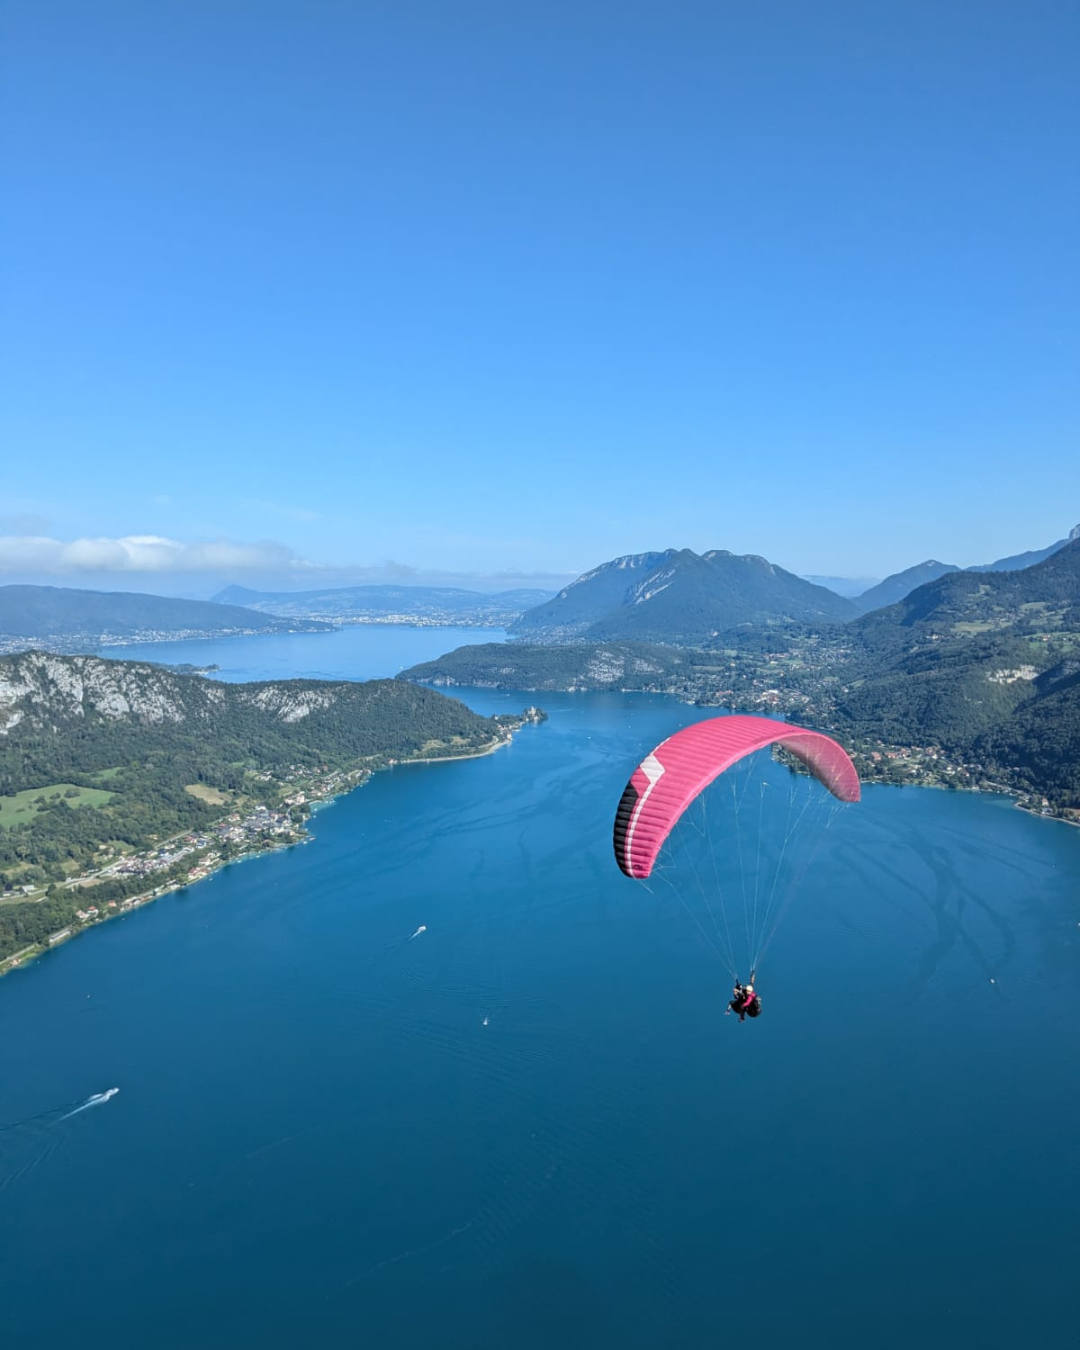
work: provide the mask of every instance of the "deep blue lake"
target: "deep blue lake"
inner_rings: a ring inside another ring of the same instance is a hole
[[[758,981],[766,1012],[746,1026],[723,1014],[731,981],[688,905],[621,877],[611,857],[610,821],[629,770],[651,745],[703,711],[649,696],[546,695],[549,718],[486,759],[393,769],[315,816],[312,843],[243,864],[86,935],[0,983],[0,1287],[5,1346],[143,1348],[350,1346],[463,1350],[868,1346],[885,1350],[969,1346],[1074,1350],[1078,1340],[1080,831],[1020,814],[1005,799],[879,787],[834,815],[794,893]],[[760,766],[764,855],[775,852],[789,774],[767,759]],[[516,710],[532,696],[466,690],[479,711]],[[152,659],[227,662],[182,643]],[[390,634],[369,663],[390,674],[401,661]],[[60,1118],[113,1085],[117,1097]],[[313,673],[299,645],[292,673]]]

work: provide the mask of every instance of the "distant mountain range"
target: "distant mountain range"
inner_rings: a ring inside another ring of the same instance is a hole
[[[506,646],[467,647],[403,673],[404,678],[445,685],[482,685],[520,689],[612,689],[666,692],[703,704],[763,711],[829,728],[864,747],[919,746],[923,771],[934,762],[933,747],[943,750],[959,776],[931,781],[976,782],[982,777],[1051,799],[1052,808],[1080,820],[1080,535],[1026,570],[952,571],[921,586],[896,603],[852,620],[728,629],[691,647],[608,640],[589,634],[574,641],[551,642],[551,628],[540,627],[535,639]],[[671,558],[655,569],[655,555],[637,556],[592,573],[615,594],[611,571],[633,578],[629,595],[654,593]],[[589,612],[571,586],[565,593],[579,623]],[[541,611],[546,620],[561,613],[555,602]],[[893,762],[876,753],[885,770]]]
[[[234,605],[123,592],[98,592],[79,589],[29,585],[0,586],[0,652],[39,643],[56,650],[84,649],[109,643],[160,638],[223,636],[242,633],[274,633],[330,631],[331,625],[310,620],[283,620]]]
[[[966,570],[979,572],[994,571],[1009,571],[1026,569],[1039,563],[1064,548],[1066,544],[1080,539],[1080,523],[1069,532],[1068,536],[1043,549],[1030,551],[1004,558],[993,563],[975,566]]]
[[[512,636],[532,641],[619,640],[668,642],[695,645],[741,625],[766,625],[789,622],[843,621],[859,614],[855,604],[754,555],[742,556],[716,549],[699,555],[687,549],[669,549],[662,552],[623,556],[587,572],[548,602],[531,609],[509,626]]]
[[[957,566],[929,560],[892,575],[853,599],[860,612],[865,613],[899,602],[920,586],[935,580],[940,576],[960,570]]]
[[[917,588],[894,605],[868,613],[850,627],[871,650],[891,650],[899,644],[909,649],[914,640],[939,642],[959,638],[1002,636],[1031,631],[1051,632],[1080,626],[1080,536],[1027,569],[994,571],[956,570]]]
[[[1080,537],[1080,524],[1064,538],[1045,548],[1003,558],[991,563],[962,569],[956,565],[929,560],[892,575],[876,585],[854,596],[855,603],[863,613],[895,603],[922,585],[948,573],[963,570],[974,572],[1000,572],[1026,569],[1046,559]]]
[[[924,585],[893,606],[871,613],[849,626],[853,653],[845,689],[836,702],[839,716],[863,732],[873,731],[886,740],[941,745],[991,757],[1044,791],[1049,784],[1080,806],[1080,536],[1025,570],[989,572],[957,571]]]
[[[457,625],[504,626],[527,610],[549,599],[552,592],[538,589],[516,589],[493,593],[485,593],[456,588],[378,584],[295,592],[261,592],[232,585],[213,596],[214,603],[237,605],[280,617],[329,619],[334,621],[387,622],[399,621]]]
[[[762,557],[712,550],[700,555],[688,549],[670,549],[618,557],[585,573],[553,597],[529,609],[507,625],[515,640],[535,642],[627,641],[709,645],[719,634],[749,626],[764,627],[795,623],[813,624],[843,622],[897,603],[927,583],[960,570],[956,565],[930,559],[889,577],[859,595],[848,595],[787,571]],[[1080,537],[1080,526],[1048,548],[1010,557],[970,570],[968,574],[1014,571],[1049,558]]]

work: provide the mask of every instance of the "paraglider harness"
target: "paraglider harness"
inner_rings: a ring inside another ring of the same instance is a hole
[[[737,982],[734,991],[734,996],[729,1005],[729,1011],[733,1011],[738,1014],[740,1022],[744,1020],[746,1016],[757,1018],[762,1012],[760,996],[755,992],[748,994],[745,986]],[[755,972],[751,972],[749,984],[753,984]]]

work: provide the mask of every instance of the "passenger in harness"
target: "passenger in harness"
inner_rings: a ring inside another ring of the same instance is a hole
[[[734,989],[734,995],[729,1005],[729,1010],[738,1014],[740,1022],[744,1021],[747,1016],[755,1018],[761,1014],[761,999],[755,992],[753,984],[749,982],[745,985],[736,982]]]

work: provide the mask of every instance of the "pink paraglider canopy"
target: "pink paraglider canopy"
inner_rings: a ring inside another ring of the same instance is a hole
[[[614,834],[615,857],[623,873],[634,878],[647,878],[666,839],[689,803],[724,771],[744,757],[774,744],[781,744],[804,763],[810,771],[839,801],[856,802],[860,799],[860,780],[850,757],[838,743],[822,733],[763,717],[735,715],[706,720],[681,730],[657,746],[635,770],[625,790],[616,815]]]

